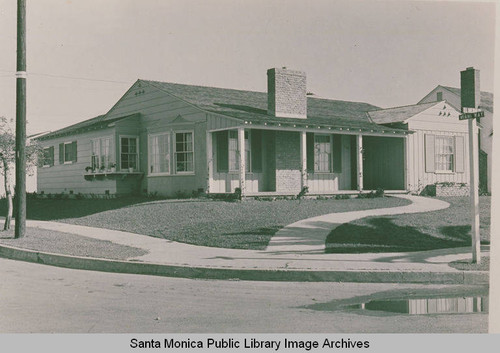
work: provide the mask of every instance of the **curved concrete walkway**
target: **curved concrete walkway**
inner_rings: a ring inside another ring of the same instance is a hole
[[[373,216],[382,216],[424,212],[434,211],[450,207],[449,203],[440,200],[408,195],[394,195],[394,196],[412,201],[411,205],[389,208],[371,209],[367,210],[328,214],[302,220],[289,225],[277,232],[270,242],[266,250],[267,252],[280,253],[324,253],[325,249],[325,240],[329,233],[338,226],[344,223],[348,223],[358,219]]]
[[[438,274],[438,279],[447,274],[463,279],[466,275],[447,265],[451,261],[470,258],[470,248],[457,248],[405,253],[328,254],[324,252],[326,235],[338,225],[363,217],[434,211],[449,207],[448,203],[439,200],[406,195],[397,196],[408,199],[413,203],[406,206],[331,214],[305,219],[287,226],[278,232],[265,250],[251,250],[229,249],[198,246],[127,232],[53,222],[27,220],[27,226],[59,231],[143,249],[149,252],[145,255],[122,261],[104,260],[94,267],[91,263],[92,259],[78,257],[78,262],[86,263],[77,268],[103,269],[111,266],[115,272],[127,272],[178,275],[189,268],[196,270],[196,274],[202,277],[201,273],[210,269],[215,272],[207,278],[220,278],[220,271],[239,273],[235,277],[250,279],[265,279],[262,274],[266,271],[275,280],[287,280],[287,276],[278,276],[278,273],[313,273],[313,278],[329,277],[338,280],[349,281],[358,278],[371,282],[374,274],[379,274],[384,278],[383,282],[391,281],[402,282],[405,275],[421,274],[422,282],[428,282]],[[62,260],[51,260],[49,255],[38,252],[20,250],[25,252],[27,260],[48,263],[70,267],[72,257],[67,256]],[[17,249],[2,245],[0,249],[0,256],[22,259],[23,255]],[[140,269],[141,265],[154,265],[154,269],[144,270]],[[241,275],[241,270],[246,271],[247,277]],[[339,277],[330,275],[333,273],[343,274]],[[303,278],[295,275],[288,278]],[[162,271],[159,266],[168,270]],[[222,278],[228,278],[226,273]],[[168,267],[174,270],[169,272]]]

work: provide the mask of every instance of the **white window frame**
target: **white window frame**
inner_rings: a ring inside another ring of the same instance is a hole
[[[166,175],[164,176],[172,175],[172,152],[173,148],[172,143],[172,132],[163,132],[161,133],[148,134],[148,163],[147,174],[153,176],[159,176]],[[168,161],[168,172],[151,172],[150,169],[152,162],[152,142],[151,144],[152,138],[160,136],[168,136],[168,152],[169,156]]]
[[[90,163],[91,167],[93,165],[92,160],[94,151],[93,148],[95,143],[98,142],[99,144],[98,165],[96,169],[96,170],[100,170],[101,165],[102,149],[102,140],[109,139],[110,143],[109,150],[110,148],[110,158],[108,162],[109,166],[108,165],[105,169],[109,169],[111,164],[115,163],[116,164],[114,156],[116,152],[116,150],[114,144],[114,140],[112,135],[108,135],[108,136],[97,137],[91,139],[91,150]]]
[[[314,174],[332,174],[333,172],[333,135],[329,134],[320,134],[315,133],[313,134],[314,162]],[[330,152],[329,153],[329,169],[328,171],[316,170],[317,165],[319,164],[319,160],[316,158],[320,156],[317,154],[316,141],[316,136],[325,136],[329,137]]]
[[[456,149],[454,136],[444,135],[435,135],[434,146],[434,155],[435,173],[440,174],[448,174],[455,173],[456,165]],[[452,150],[451,154],[446,154],[452,156],[451,165],[451,169],[438,169],[439,163],[439,156],[444,155],[443,153],[439,153],[438,148],[438,139],[446,139],[451,140],[451,144]]]
[[[175,131],[172,131],[172,143],[173,149],[172,147],[173,155],[173,165],[172,172],[176,174],[183,175],[194,175],[195,173],[195,160],[196,162],[195,155],[195,142],[194,144],[195,139],[195,135],[194,130],[179,130]],[[192,135],[192,152],[191,152],[193,156],[193,170],[191,171],[178,171],[177,168],[177,154],[180,153],[186,153],[184,152],[177,152],[177,134],[181,134],[182,133],[191,133]]]
[[[73,162],[72,160],[66,161],[66,146],[68,145],[72,145],[73,141],[68,141],[70,142],[63,142],[63,148],[64,148],[63,153],[63,157],[64,163],[62,164],[73,164]],[[77,151],[74,151],[74,153],[77,153]]]
[[[240,160],[239,162],[240,155],[238,139],[238,130],[228,130],[228,172],[233,173],[239,172]],[[245,163],[246,169],[245,173],[251,173],[252,168],[251,167],[252,154],[251,149],[251,135],[250,131],[246,130],[244,131],[245,139]],[[231,132],[236,133],[236,168],[231,168],[230,161],[230,155],[231,151],[229,142],[231,138],[230,136]]]
[[[128,171],[128,167],[127,169],[123,169],[122,166],[122,146],[121,142],[122,138],[136,139],[137,152],[135,153],[137,154],[136,159],[136,170],[139,171],[140,169],[140,159],[139,157],[140,153],[139,138],[137,135],[119,135],[119,168],[117,168],[117,170],[124,171]]]

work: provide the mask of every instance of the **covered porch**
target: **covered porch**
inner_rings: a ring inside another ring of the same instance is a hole
[[[406,173],[405,162],[406,138],[407,132],[396,133],[390,129],[386,132],[365,131],[357,129],[339,127],[281,126],[271,126],[264,124],[257,126],[247,123],[243,125],[207,130],[207,167],[208,173],[207,192],[212,194],[233,193],[239,187],[243,196],[274,196],[297,195],[307,186],[309,195],[355,194],[361,191],[382,188],[387,191],[401,192],[405,190]]]

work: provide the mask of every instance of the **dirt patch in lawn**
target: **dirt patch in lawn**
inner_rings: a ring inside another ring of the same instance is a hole
[[[0,231],[0,244],[37,251],[76,256],[102,258],[121,260],[125,260],[132,257],[141,256],[147,254],[147,251],[138,248],[121,245],[106,241],[98,240],[68,233],[42,229],[38,228],[26,228],[26,237],[15,239],[13,230],[5,231]]]
[[[368,217],[344,224],[333,230],[326,239],[327,253],[354,253],[377,252],[400,252],[417,251],[470,246],[471,242],[470,206],[468,197],[448,197],[440,199],[450,203],[450,207],[442,210],[422,213],[409,214],[381,217]],[[480,231],[482,244],[489,244],[490,234],[490,215],[491,197],[480,197]]]

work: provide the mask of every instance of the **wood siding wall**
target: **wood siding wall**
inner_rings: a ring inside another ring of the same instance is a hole
[[[407,139],[407,155],[406,153],[407,175],[406,186],[408,190],[415,191],[420,191],[428,185],[438,182],[444,182],[469,183],[468,132],[467,121],[462,121],[458,120],[459,113],[447,104],[446,110],[439,106],[420,114],[409,120],[408,125],[409,130],[415,131],[415,133],[409,135]],[[454,172],[450,173],[426,172],[425,165],[425,134],[439,136],[462,136],[464,140],[464,172],[460,173]],[[439,111],[446,112],[446,116],[438,115]]]
[[[491,191],[492,167],[493,159],[492,161],[493,125],[493,114],[489,111],[485,111],[485,117],[480,119],[480,125],[480,149],[487,153],[487,185],[488,191]],[[437,87],[421,100],[420,103],[432,102],[436,100],[438,91],[442,93],[442,99],[448,102],[457,109],[460,109],[461,105],[461,98],[457,95],[444,88]],[[467,140],[465,144],[468,144]]]
[[[117,184],[115,180],[101,180],[87,181],[83,178],[86,173],[85,168],[91,164],[91,139],[99,137],[110,136],[114,136],[115,132],[114,128],[104,130],[94,131],[87,133],[77,135],[61,137],[47,141],[40,141],[43,147],[54,146],[54,166],[48,167],[38,167],[37,172],[37,193],[43,192],[46,194],[64,193],[69,194],[71,190],[75,194],[79,193],[86,194],[104,194],[108,189],[111,194],[117,193]],[[68,164],[59,164],[59,143],[77,141],[77,162]]]
[[[347,135],[341,135],[341,146],[342,150],[341,154],[342,162],[342,166],[341,173],[308,173],[308,179],[307,183],[309,188],[309,193],[316,193],[329,192],[341,190],[351,190],[351,142],[351,136]]]
[[[139,118],[121,120],[111,129],[97,131],[43,142],[44,146],[55,146],[56,166],[49,168],[39,168],[38,190],[47,193],[52,193],[72,190],[76,193],[104,193],[106,189],[111,193],[121,193],[132,192],[134,188],[146,193],[157,193],[161,195],[171,195],[179,191],[190,193],[194,190],[205,189],[207,181],[206,156],[206,114],[179,99],[173,97],[142,81],[137,81],[107,114],[107,118],[112,119],[137,113],[141,114]],[[140,171],[144,173],[144,177],[140,181],[141,185],[136,187],[131,180],[119,183],[109,180],[99,180],[88,182],[84,180],[85,167],[90,165],[90,139],[109,135],[113,136],[115,143],[117,171],[119,167],[119,137],[123,135],[139,137],[139,161]],[[149,176],[148,171],[148,134],[166,132],[173,133],[181,131],[194,131],[194,173],[190,175]],[[73,165],[57,166],[57,159],[59,142],[78,140],[78,162]]]

